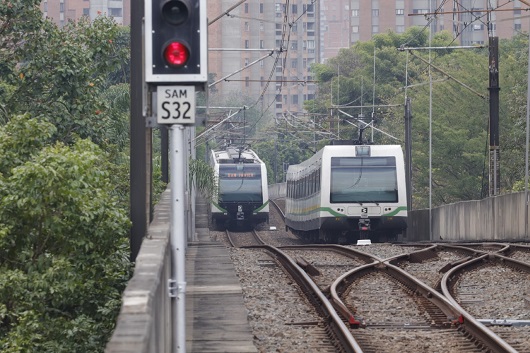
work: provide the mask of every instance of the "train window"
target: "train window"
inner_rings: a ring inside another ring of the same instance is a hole
[[[395,157],[332,157],[331,159],[330,202],[337,203],[351,202],[355,203],[378,202],[398,202],[397,178]]]
[[[311,182],[312,188],[311,193],[312,195],[316,193],[317,188],[316,187],[316,180],[317,180],[316,176],[317,170],[316,170],[311,174],[312,178],[312,184]]]
[[[238,202],[242,201],[257,202],[262,202],[261,166],[239,164],[237,165],[220,165],[219,170],[219,198],[224,202]]]
[[[321,187],[321,182],[320,177],[321,171],[320,167],[317,171],[317,191],[320,191]]]

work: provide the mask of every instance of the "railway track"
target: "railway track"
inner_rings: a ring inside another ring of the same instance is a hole
[[[315,340],[311,349],[320,352],[362,352],[350,333],[348,329],[320,288],[316,285],[306,273],[289,255],[277,248],[269,245],[264,245],[264,241],[260,237],[256,231],[234,233],[236,232],[226,231],[227,238],[232,247],[236,248],[253,249],[259,249],[264,250],[269,253],[274,262],[293,279],[297,284],[302,297],[310,303],[318,318],[317,320],[305,320],[298,322],[292,322],[288,325],[293,325],[309,327],[313,333],[313,338],[320,337],[319,339]],[[276,269],[280,272],[280,268]]]
[[[428,352],[440,352],[443,346],[445,351],[464,352],[516,352],[512,347],[475,320],[465,320],[457,307],[435,290],[388,261],[375,264],[368,264],[355,269],[338,278],[331,287],[331,294],[334,300],[341,300],[361,324],[354,336],[361,346],[364,352],[394,352],[402,350]]]
[[[322,340],[320,346],[311,348],[318,352],[322,351],[345,352],[362,353],[362,351],[341,318],[335,310],[332,304],[323,293],[321,289],[315,284],[304,270],[286,253],[278,248],[267,245],[255,245],[247,248],[266,250],[289,276],[296,282],[303,296],[312,306],[318,315],[319,319],[313,322],[309,322],[294,323],[300,325],[309,325],[320,328],[327,338]]]
[[[228,232],[227,236],[238,252],[260,252],[258,261],[263,270],[288,273],[287,287],[296,284],[297,292],[303,294],[300,300],[289,295],[275,294],[277,301],[294,302],[285,304],[290,308],[304,303],[312,309],[297,309],[301,312],[299,320],[294,313],[285,322],[282,331],[289,332],[295,330],[308,339],[303,351],[320,352],[396,352],[400,351],[441,352],[530,352],[523,341],[529,332],[526,328],[498,324],[486,329],[480,316],[471,313],[445,296],[442,284],[445,277],[456,277],[449,273],[465,263],[483,258],[488,259],[501,256],[527,262],[530,257],[530,247],[498,244],[414,244],[407,246],[384,244],[373,244],[368,247],[328,245],[281,245],[286,240],[290,244],[292,236],[284,231],[262,231],[239,233]],[[351,333],[353,338],[339,338],[336,327],[329,327],[325,324],[335,315]],[[305,273],[297,276],[285,269],[279,258],[285,256],[290,266]],[[283,255],[276,255],[272,247],[263,243],[274,244]],[[296,276],[308,277],[310,284],[304,284]],[[281,215],[272,202],[271,213]],[[261,275],[260,281],[267,287],[267,279]],[[317,287],[313,295],[307,290],[312,287]],[[306,316],[311,310],[315,313]],[[336,248],[346,249],[338,252]]]
[[[235,248],[264,245],[264,241],[263,241],[255,230],[250,231],[246,232],[235,232],[226,230],[226,236],[231,246]]]
[[[530,264],[498,254],[488,253],[455,267],[445,274],[442,283],[443,294],[471,318],[483,323],[493,332],[499,336],[519,352],[530,352],[530,300],[528,296],[530,288]],[[498,305],[501,303],[508,303],[511,305]]]

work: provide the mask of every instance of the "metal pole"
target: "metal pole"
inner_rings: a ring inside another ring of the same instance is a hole
[[[407,206],[409,211],[412,210],[412,146],[411,123],[411,102],[410,97],[406,97],[405,104],[405,152],[406,174],[407,196]]]
[[[528,54],[527,83],[526,106],[526,150],[525,157],[524,180],[524,189],[525,211],[524,216],[525,220],[524,225],[524,236],[528,238],[528,145],[530,142],[530,133],[529,129],[530,121],[530,38],[528,41]]]
[[[168,158],[169,151],[168,144],[169,146],[168,135],[168,129],[164,126],[160,126],[161,152],[161,167],[162,171],[161,176],[161,180],[165,183],[169,183],[169,156]]]
[[[499,93],[500,89],[499,84],[499,70],[498,37],[489,37],[489,87],[488,87],[490,98],[489,104],[490,110],[490,175],[489,196],[495,196],[500,194],[500,156],[499,133]]]
[[[172,203],[170,241],[172,253],[172,278],[170,288],[170,295],[177,300],[173,302],[174,336],[174,345],[173,352],[178,353],[186,353],[185,317],[185,294],[186,290],[185,273],[186,222],[185,217],[185,181],[186,153],[185,138],[184,133],[185,129],[183,125],[172,125],[170,128],[170,144],[171,148],[170,155],[170,180]]]
[[[433,241],[433,237],[432,210],[432,86],[432,82],[431,57],[431,50],[429,50],[429,63],[428,67],[429,83],[429,240]],[[429,38],[429,47],[431,46],[432,36],[432,27],[430,27]],[[429,3],[429,11],[432,11],[431,7],[432,3]]]
[[[150,203],[148,185],[150,182],[147,171],[148,166],[147,155],[146,151],[148,147],[145,119],[142,113],[142,89],[143,85],[142,68],[142,22],[144,9],[143,5],[143,1],[133,1],[131,4],[131,60],[130,109],[130,214],[132,225],[130,232],[130,241],[131,261],[135,261],[138,254],[149,223],[149,217]]]

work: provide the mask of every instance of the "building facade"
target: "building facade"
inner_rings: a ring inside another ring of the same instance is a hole
[[[311,64],[319,61],[320,42],[319,3],[311,0],[298,0],[287,2],[277,2],[249,0],[229,12],[229,16],[218,17],[235,4],[232,0],[209,1],[208,17],[215,20],[209,27],[209,71],[214,77],[214,81],[229,77],[215,84],[215,92],[221,101],[238,92],[258,100],[263,111],[267,110],[279,115],[290,113],[296,114],[303,110],[303,102],[314,97],[316,88],[309,70]]]
[[[61,28],[70,21],[76,21],[85,16],[94,19],[100,14],[104,14],[108,16],[113,17],[116,22],[121,25],[130,25],[130,0],[43,0],[40,6],[44,16],[51,19]]]
[[[337,55],[340,48],[347,48],[359,41],[369,41],[373,35],[390,31],[401,34],[411,26],[428,27],[435,33],[446,29],[456,38],[455,45],[487,44],[489,35],[507,39],[520,32],[529,30],[530,20],[525,18],[527,6],[518,0],[503,2],[488,0],[310,0],[248,0],[235,6],[235,0],[208,0],[209,32],[209,70],[212,81],[221,80],[215,84],[211,92],[219,102],[224,101],[234,94],[245,95],[259,101],[259,105],[263,111],[270,111],[277,116],[302,113],[304,101],[314,98],[316,88],[310,68],[313,63],[321,63]],[[100,14],[112,15],[118,24],[130,25],[130,0],[45,0],[40,4],[43,14],[62,26],[69,20],[77,20],[84,15],[93,19]],[[493,6],[496,11],[486,11]]]

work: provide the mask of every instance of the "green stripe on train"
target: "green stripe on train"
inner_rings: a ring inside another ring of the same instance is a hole
[[[227,212],[227,210],[223,208],[218,204],[214,202],[211,203],[219,210],[223,212]]]
[[[398,207],[393,211],[387,214],[383,214],[383,216],[389,216],[387,217],[395,216],[397,214],[402,211],[407,211],[407,207],[405,206],[402,206]]]
[[[227,212],[227,210],[223,208],[218,204],[214,202],[211,203],[219,210],[223,212]],[[254,212],[258,212],[262,210],[263,208],[269,204],[269,201],[268,201],[262,205],[258,208],[254,210]]]
[[[260,211],[269,204],[269,200],[266,201],[268,202],[266,202],[261,206],[258,208],[254,210],[254,212],[258,212]]]
[[[297,213],[298,216],[311,214],[317,212],[327,212],[331,214],[332,216],[337,217],[347,217],[347,215],[342,213],[340,213],[328,207],[322,207],[314,209],[308,212],[301,213]],[[402,211],[406,211],[408,207],[402,206],[401,206],[389,213],[381,215],[385,217],[390,217],[394,216],[400,212]]]

